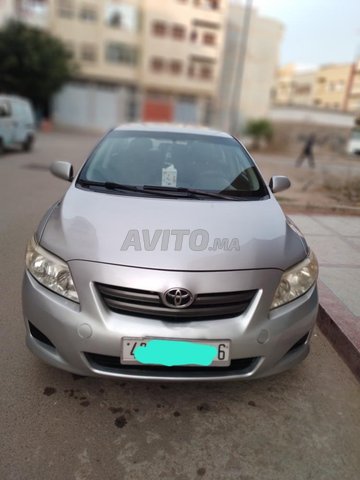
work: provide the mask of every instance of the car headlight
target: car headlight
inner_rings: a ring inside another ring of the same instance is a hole
[[[52,291],[69,299],[75,302],[79,302],[78,296],[68,265],[63,261],[45,250],[38,245],[32,237],[27,247],[26,254],[26,267],[33,277],[41,284]]]
[[[276,291],[271,307],[273,309],[290,302],[307,292],[315,283],[318,277],[318,263],[315,255],[311,250],[309,255],[305,260],[283,273],[280,283]]]

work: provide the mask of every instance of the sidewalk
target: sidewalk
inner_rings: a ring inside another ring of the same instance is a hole
[[[291,216],[306,238],[308,243],[316,254],[320,265],[320,279],[319,283],[320,303],[320,313],[318,319],[319,327],[345,361],[356,376],[360,380],[360,217],[307,215],[293,214]]]

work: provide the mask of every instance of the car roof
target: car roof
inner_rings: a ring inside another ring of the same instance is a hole
[[[200,126],[195,126],[178,124],[168,123],[144,123],[130,123],[121,125],[116,128],[115,127],[115,131],[131,131],[154,132],[177,133],[184,133],[198,135],[204,135],[222,137],[228,138],[232,138],[231,135],[224,132]]]
[[[9,95],[0,93],[0,100],[12,101],[23,102],[29,103],[29,100],[26,98],[16,95]]]

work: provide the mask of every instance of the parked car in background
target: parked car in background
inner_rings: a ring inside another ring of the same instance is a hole
[[[17,96],[5,95],[0,95],[0,154],[5,150],[19,147],[26,151],[31,151],[35,138],[35,127],[36,129],[35,119],[32,107],[28,100]]]
[[[45,362],[77,374],[130,378],[195,381],[257,378],[281,372],[297,364],[307,356],[318,309],[317,279],[318,269],[316,257],[293,222],[285,216],[273,194],[291,186],[287,177],[276,176],[266,185],[252,158],[239,141],[228,134],[205,129],[165,125],[123,125],[108,133],[96,147],[76,176],[69,162],[54,162],[51,172],[72,183],[63,198],[49,209],[28,245],[23,286],[23,309],[28,347]]]
[[[347,153],[351,155],[360,155],[360,127],[356,127],[352,129],[347,145]]]

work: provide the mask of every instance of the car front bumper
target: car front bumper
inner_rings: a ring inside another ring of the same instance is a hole
[[[269,270],[222,272],[184,272],[158,271],[86,262],[74,261],[69,263],[82,306],[65,299],[40,285],[29,273],[25,272],[23,283],[23,309],[26,328],[26,344],[33,353],[50,365],[81,375],[150,380],[185,381],[247,379],[258,378],[279,373],[300,363],[309,354],[309,343],[316,319],[318,307],[318,297],[316,285],[305,294],[292,302],[269,312],[269,307],[282,272],[278,270]],[[181,284],[193,291],[199,284],[204,291],[234,291],[234,284],[238,290],[257,289],[257,294],[247,310],[237,317],[223,319],[170,322],[115,313],[105,306],[94,282],[128,286],[163,291],[172,286]],[[201,340],[227,339],[231,341],[231,366],[212,368],[184,368],[120,365],[120,345],[123,337],[144,337]],[[269,285],[265,290],[260,285]]]

